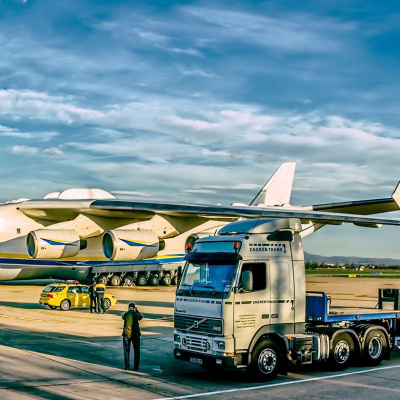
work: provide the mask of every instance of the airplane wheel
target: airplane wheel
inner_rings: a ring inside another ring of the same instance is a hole
[[[139,275],[137,279],[137,285],[140,286],[145,286],[147,282],[147,279],[145,275]]]
[[[113,286],[120,286],[121,282],[121,277],[118,275],[113,275],[110,280],[110,284]]]
[[[171,282],[173,286],[174,284],[176,286],[178,282],[177,277],[177,275],[176,275],[172,278]]]
[[[161,281],[161,284],[165,286],[170,286],[171,284],[171,276],[169,274],[165,274],[167,275],[164,275]]]
[[[107,276],[103,275],[101,276],[97,279],[97,283],[107,285],[108,281],[108,280]]]
[[[129,286],[135,285],[134,284],[134,280],[132,276],[128,275],[129,276],[125,276],[124,281],[123,280],[124,284],[124,285]]]
[[[71,304],[69,300],[65,299],[63,300],[62,300],[60,304],[60,308],[62,311],[66,311],[70,310],[71,306]]]
[[[159,285],[159,281],[160,281],[159,275],[155,275],[155,274],[150,276],[149,281],[150,285],[155,286]]]

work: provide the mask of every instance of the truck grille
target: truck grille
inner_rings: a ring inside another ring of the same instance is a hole
[[[201,352],[204,353],[209,353],[211,348],[211,344],[206,338],[188,336],[184,338],[184,343],[182,343],[184,349]]]
[[[223,335],[223,328],[221,319],[216,319],[204,317],[196,316],[179,315],[175,315],[175,320],[174,325],[175,329],[199,333],[205,333],[219,336]]]

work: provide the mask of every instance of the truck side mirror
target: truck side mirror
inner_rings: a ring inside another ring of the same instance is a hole
[[[245,291],[251,292],[253,289],[253,275],[252,271],[243,271],[242,274],[242,289]]]
[[[177,286],[178,288],[182,277],[182,266],[178,266],[177,271]]]

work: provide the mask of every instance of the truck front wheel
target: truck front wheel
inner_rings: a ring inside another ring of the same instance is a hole
[[[387,350],[387,341],[385,336],[381,330],[375,329],[368,333],[365,339],[364,344],[364,350],[362,356],[365,364],[369,366],[376,366],[380,364],[383,359],[384,355]]]
[[[247,371],[253,376],[263,380],[264,381],[269,381],[275,378],[278,373],[282,359],[281,352],[277,344],[273,341],[268,339],[260,342],[255,348],[252,355],[251,363]]]
[[[350,335],[346,333],[340,333],[335,336],[330,353],[329,359],[332,369],[337,370],[337,371],[346,369],[350,362],[354,353],[354,343]]]

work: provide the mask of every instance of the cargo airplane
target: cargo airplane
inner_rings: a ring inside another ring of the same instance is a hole
[[[72,189],[51,193],[39,200],[18,199],[0,205],[0,280],[34,279],[39,278],[84,279],[98,267],[111,263],[115,265],[161,263],[166,262],[170,263],[182,261],[187,243],[193,244],[198,238],[214,234],[221,226],[241,218],[299,218],[303,225],[303,237],[328,224],[352,223],[359,226],[376,227],[383,225],[400,225],[400,220],[376,218],[365,215],[399,210],[399,185],[390,198],[294,207],[289,204],[295,168],[295,163],[286,163],[281,165],[249,205],[235,203],[229,206],[192,204],[175,202],[160,202],[116,199],[112,194],[100,189]]]

